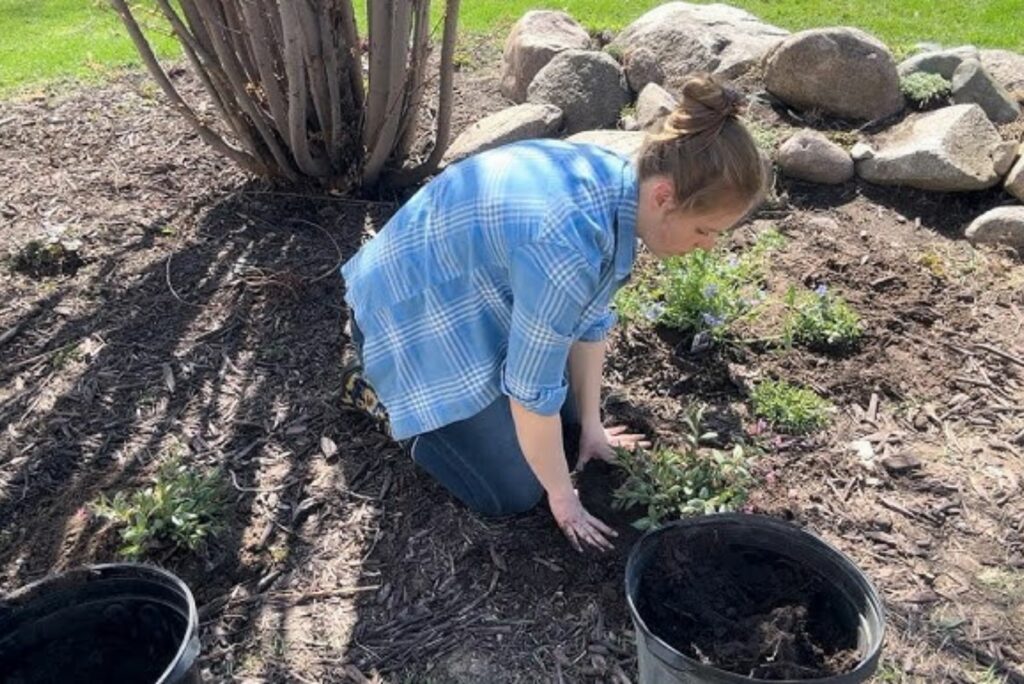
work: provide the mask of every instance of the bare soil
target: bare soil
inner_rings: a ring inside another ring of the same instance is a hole
[[[162,553],[151,559],[182,576],[199,602],[206,681],[289,682],[635,682],[634,637],[623,594],[623,568],[634,531],[607,506],[617,473],[588,467],[580,483],[586,503],[621,531],[615,552],[575,554],[543,508],[510,520],[484,520],[458,506],[364,419],[338,406],[339,359],[345,315],[336,268],[385,222],[401,198],[350,199],[250,181],[211,153],[159,99],[147,78],[131,74],[109,85],[0,103],[0,213],[5,249],[12,253],[56,228],[82,241],[78,270],[47,278],[0,268],[0,592],[72,566],[115,559],[118,534],[89,512],[97,495],[142,486],[167,450],[183,450],[190,464],[223,468],[234,494],[222,533],[200,554]],[[1007,255],[973,249],[959,238],[969,219],[1009,198],[996,192],[951,197],[847,185],[833,190],[780,182],[780,199],[730,238],[738,249],[772,226],[790,239],[773,258],[768,290],[824,283],[850,300],[866,321],[867,337],[859,348],[841,358],[754,342],[726,344],[699,356],[644,327],[619,327],[611,343],[606,405],[609,421],[628,422],[669,445],[678,439],[680,419],[690,402],[704,401],[723,442],[754,442],[763,448],[752,510],[789,520],[819,534],[851,556],[878,584],[890,612],[883,681],[976,682],[989,675],[1024,682],[1024,510],[1020,505],[1024,449],[1024,265]],[[744,389],[766,375],[814,386],[837,407],[829,429],[804,439],[772,434],[750,416]],[[495,50],[471,51],[457,79],[456,130],[505,104],[498,93]],[[186,92],[198,94],[185,72],[176,73]]]

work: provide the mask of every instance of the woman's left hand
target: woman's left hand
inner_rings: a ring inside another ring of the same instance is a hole
[[[584,427],[581,434],[577,470],[581,469],[588,461],[596,459],[614,463],[615,457],[614,449],[619,448],[630,450],[638,448],[650,448],[651,444],[644,435],[628,433],[628,428],[624,426],[615,426],[606,428],[600,425],[595,425],[589,428]]]

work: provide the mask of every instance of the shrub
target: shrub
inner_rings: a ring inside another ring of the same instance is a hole
[[[952,83],[939,74],[916,72],[901,78],[900,87],[903,94],[915,107],[922,109],[936,105],[942,102],[952,93]]]
[[[620,450],[617,461],[627,474],[626,482],[614,493],[615,507],[622,509],[641,506],[646,514],[633,524],[640,529],[649,529],[663,522],[682,517],[732,511],[746,503],[753,480],[750,470],[752,460],[738,444],[730,453],[701,448],[700,443],[715,438],[715,433],[702,433],[703,408],[698,408],[689,412],[685,420],[686,430],[682,450],[665,449],[628,451]]]
[[[751,394],[751,398],[755,415],[763,418],[779,431],[794,434],[805,434],[824,427],[828,422],[828,414],[831,407],[828,402],[809,389],[789,384],[785,381],[765,380],[755,386]]]
[[[128,0],[110,0],[156,83],[201,138],[219,152],[254,174],[293,181],[313,179],[333,189],[348,190],[385,180],[394,185],[413,185],[435,171],[449,142],[459,0],[445,0],[445,16],[438,72],[438,103],[431,116],[437,123],[434,147],[425,160],[411,168],[401,168],[412,150],[433,62],[430,58],[432,20],[429,0],[376,0],[362,4],[347,0],[267,0],[260,2],[233,0],[156,0],[155,6],[167,22],[219,114],[211,118],[189,105],[156,57],[136,19],[150,9]],[[361,38],[356,13],[358,4],[366,7],[366,35]]]
[[[195,472],[174,457],[160,467],[151,485],[131,493],[117,492],[111,500],[105,494],[92,506],[95,513],[121,527],[121,538],[124,543],[120,550],[121,554],[130,559],[138,559],[154,548],[166,545],[179,549],[195,550],[216,532],[224,500],[223,481],[219,473]]]
[[[825,285],[821,285],[813,291],[798,291],[793,286],[788,289],[785,300],[789,313],[786,323],[784,336],[788,343],[795,342],[809,347],[838,350],[851,348],[859,341],[863,333],[859,316],[840,296],[830,293]]]

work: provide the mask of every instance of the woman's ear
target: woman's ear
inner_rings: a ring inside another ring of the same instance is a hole
[[[671,209],[675,203],[674,190],[673,184],[668,179],[659,179],[654,184],[652,188],[652,196],[655,206],[660,210],[665,211]]]

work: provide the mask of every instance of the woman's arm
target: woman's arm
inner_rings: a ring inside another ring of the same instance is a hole
[[[562,424],[559,414],[545,416],[531,412],[513,398],[510,402],[518,439],[525,458],[547,494],[550,508],[559,526],[575,548],[581,550],[581,541],[600,548],[612,548],[608,536],[618,536],[614,531],[588,513],[581,504],[571,482],[562,441]]]
[[[581,425],[580,448],[578,467],[582,467],[588,461],[595,458],[608,461],[615,459],[613,448],[618,447],[629,449],[650,447],[650,443],[641,434],[628,434],[625,427],[620,426],[604,429],[601,416],[601,389],[603,377],[603,367],[606,354],[606,342],[601,340],[588,342],[580,341],[574,343],[570,351],[569,362],[571,385],[577,403]]]

